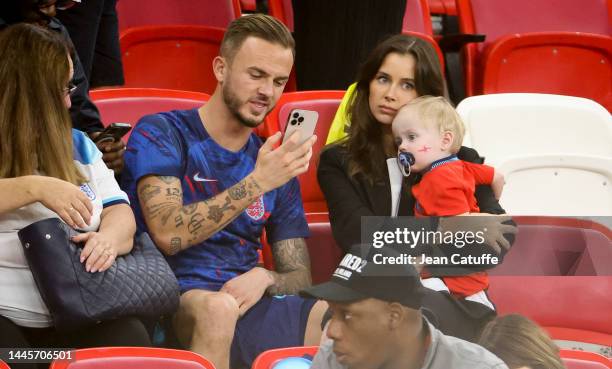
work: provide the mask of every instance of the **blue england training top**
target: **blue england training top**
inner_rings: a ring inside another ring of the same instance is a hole
[[[146,175],[172,176],[181,179],[184,205],[205,200],[236,184],[254,170],[258,151],[263,142],[253,133],[244,147],[237,152],[230,151],[217,144],[207,133],[196,109],[166,112],[143,117],[138,123],[130,137],[125,156],[125,167],[122,174],[122,186],[128,194],[136,219],[139,231],[148,231],[142,213],[136,189],[138,180]],[[178,279],[182,291],[193,289],[219,290],[226,281],[255,267],[258,261],[257,250],[261,248],[260,239],[264,225],[270,243],[287,239],[308,237],[308,228],[304,215],[298,181],[294,178],[286,184],[260,197],[222,230],[200,244],[195,245],[167,258]]]

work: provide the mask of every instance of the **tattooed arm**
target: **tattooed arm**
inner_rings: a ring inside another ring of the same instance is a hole
[[[225,191],[209,199],[184,206],[182,189],[180,180],[176,177],[160,176],[148,176],[141,179],[138,183],[138,196],[145,221],[152,237],[158,247],[167,255],[173,255],[184,249],[203,241],[222,229],[252,203],[257,198],[264,193],[253,175],[249,175],[239,182]]]
[[[274,283],[267,290],[271,295],[296,294],[301,290],[311,285],[311,275],[309,254],[305,240],[301,238],[295,238],[277,242],[272,245],[272,249],[276,267],[276,271],[270,271]]]

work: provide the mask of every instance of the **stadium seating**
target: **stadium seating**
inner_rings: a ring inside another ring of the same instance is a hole
[[[490,275],[543,276],[612,276],[612,231],[604,225],[586,219],[543,217],[517,217],[515,220],[519,226],[514,244],[504,259],[503,263],[490,271]],[[523,224],[523,219],[529,220]]]
[[[117,2],[117,10],[119,21],[119,30],[124,32],[127,28],[154,25],[199,25],[226,28],[231,21],[241,16],[240,5],[239,0],[180,0],[180,7],[177,2],[163,0],[126,0]]]
[[[292,4],[292,0],[268,0],[269,14],[270,15],[278,19],[289,28],[290,31],[294,32],[294,17]]]
[[[89,92],[93,101],[99,109],[102,120],[105,125],[115,122],[122,122],[129,123],[134,127],[140,118],[146,115],[166,111],[181,109],[192,109],[200,106],[209,99],[209,95],[197,92],[143,88],[120,88],[114,89],[93,90]],[[127,141],[129,133],[123,139]]]
[[[514,313],[522,314],[534,320],[547,330],[553,339],[583,342],[607,346],[612,346],[612,322],[609,318],[609,313],[612,309],[612,297],[609,292],[612,288],[612,276],[511,276],[489,275],[490,285],[488,291],[489,296],[494,303],[500,315]]]
[[[189,351],[157,348],[137,347],[110,347],[108,348],[95,348],[74,350],[74,361],[61,361],[57,360],[51,363],[49,369],[95,369],[99,368],[112,369],[123,369],[127,368],[136,369],[162,368],[167,369],[215,369],[214,365],[209,361],[200,355]]]
[[[612,368],[612,360],[595,353],[572,350],[560,350],[560,355],[567,369],[607,369]]]
[[[428,3],[431,14],[438,14],[443,15],[456,16],[457,14],[455,0],[429,0]]]
[[[125,80],[125,87],[145,87],[174,89],[204,92],[212,95],[217,84],[212,68],[212,61],[219,53],[220,46],[224,33],[224,29],[215,27],[182,25],[163,25],[159,26],[147,26],[132,28],[122,33],[120,41]]]
[[[411,31],[425,34],[429,36],[433,36],[432,22],[431,20],[428,0],[407,0],[403,21],[402,32],[409,32]]]
[[[506,181],[500,202],[508,213],[514,215],[555,215],[578,216],[612,216],[612,157],[569,155],[549,154],[551,155],[528,155],[509,159],[500,164],[496,169],[503,173]]]
[[[468,44],[465,49],[466,91],[468,95],[483,93],[483,71],[487,68],[486,92],[541,92],[581,96],[595,99],[610,110],[612,106],[611,62],[612,28],[610,19],[612,6],[611,0],[575,1],[560,1],[553,6],[546,0],[493,1],[485,0],[456,0],[461,32],[469,34],[485,34],[487,38],[483,44]]]
[[[279,100],[276,106],[266,119],[265,125],[268,135],[272,134],[277,131],[284,132],[288,116],[293,109],[304,109],[317,111],[319,115],[315,131],[318,138],[317,142],[313,145],[313,158],[310,166],[307,172],[298,177],[302,192],[302,197],[306,213],[323,213],[327,212],[327,205],[319,187],[316,175],[316,170],[319,154],[323,146],[333,119],[340,102],[344,94],[344,91],[301,91],[299,92],[292,92],[283,94]]]
[[[277,131],[284,132],[290,112],[294,109],[303,109],[317,111],[319,115],[315,132],[318,138],[313,147],[313,157],[308,171],[298,177],[300,185],[304,207],[311,234],[307,241],[311,262],[311,270],[313,283],[320,283],[328,280],[343,254],[342,250],[337,246],[332,234],[327,212],[327,205],[319,186],[316,174],[319,154],[325,143],[328,131],[339,104],[344,95],[344,91],[302,91],[286,93],[282,95],[273,111],[267,117],[263,130],[266,137]],[[266,267],[273,267],[271,252],[268,245],[264,245],[263,256]]]
[[[592,101],[583,98],[542,94],[498,94],[475,96],[464,99],[457,107],[457,111],[466,125],[466,133],[463,144],[475,148],[490,164],[495,165],[516,156],[553,154],[586,155],[612,157],[612,116],[603,107]]]
[[[0,369],[10,369],[10,368],[4,361],[0,360]]]
[[[251,369],[272,369],[277,362],[285,358],[298,357],[304,357],[312,359],[318,350],[318,346],[308,346],[304,347],[295,347],[276,349],[269,350],[262,353],[256,358],[252,365]]]
[[[501,203],[511,215],[612,215],[612,151],[612,116],[600,105],[588,99],[558,95],[536,94],[493,94],[470,97],[462,101],[456,109],[467,126],[463,144],[474,148],[485,158],[487,163],[494,166],[507,176],[507,184],[502,195]]]

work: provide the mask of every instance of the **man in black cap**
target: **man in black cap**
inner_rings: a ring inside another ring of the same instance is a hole
[[[445,335],[428,322],[421,312],[421,300],[425,292],[416,269],[411,265],[375,264],[374,254],[393,257],[401,255],[391,248],[371,249],[356,246],[345,256],[329,281],[302,291],[302,295],[327,301],[333,314],[327,330],[328,339],[323,343],[313,361],[311,369],[421,369],[483,369],[488,368],[507,369],[506,365],[497,357],[482,347],[461,339]]]

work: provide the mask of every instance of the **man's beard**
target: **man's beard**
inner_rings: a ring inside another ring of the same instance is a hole
[[[223,86],[222,91],[222,95],[224,102],[228,108],[230,112],[234,115],[241,124],[247,127],[251,128],[255,128],[261,124],[269,112],[269,110],[264,114],[260,120],[250,119],[244,116],[240,111],[241,106],[246,105],[234,94],[228,79],[228,81]]]

